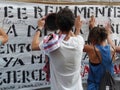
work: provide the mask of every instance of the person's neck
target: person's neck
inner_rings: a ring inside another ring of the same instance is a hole
[[[70,39],[70,37],[71,37],[75,36],[73,32],[71,31],[67,32],[62,32],[59,34],[65,34],[67,36],[63,39],[66,41]]]
[[[105,46],[107,45],[106,39],[105,41],[101,42],[100,45]]]

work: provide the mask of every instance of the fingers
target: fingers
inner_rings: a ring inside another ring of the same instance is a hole
[[[90,21],[91,24],[95,23],[95,18],[92,14]]]
[[[75,22],[75,26],[76,32],[75,30],[75,35],[78,35],[79,34],[81,29],[82,23],[80,16],[77,16]]]
[[[77,16],[77,20],[81,21],[80,20],[80,16],[81,15]]]
[[[109,23],[108,22],[105,26],[105,30],[109,31],[108,32],[108,34],[111,34],[112,33],[111,28],[111,24]]]
[[[95,18],[92,14],[90,21],[89,22],[89,28],[92,29],[95,25]]]
[[[81,28],[82,21],[81,20],[80,16],[77,16],[75,22],[75,27],[77,28]]]
[[[91,17],[91,21],[94,21],[95,23],[95,18],[93,14]]]
[[[40,19],[43,20],[47,19],[46,18],[46,16],[44,16]]]
[[[44,17],[39,20],[38,21],[38,27],[39,29],[43,29],[45,24],[45,17]]]

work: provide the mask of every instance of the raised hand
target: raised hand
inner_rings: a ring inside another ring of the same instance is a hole
[[[109,23],[108,22],[105,26],[106,31],[107,30],[109,36],[112,32],[111,29],[111,24]]]
[[[80,33],[80,31],[82,26],[82,22],[80,16],[77,16],[77,17],[75,21],[75,26],[76,32],[75,30],[75,35],[79,35]]]
[[[93,27],[94,29],[95,23],[95,18],[92,14],[90,21],[89,20],[89,25],[90,31]]]
[[[42,30],[44,28],[45,22],[45,17],[44,17],[39,20],[38,21],[38,28]]]

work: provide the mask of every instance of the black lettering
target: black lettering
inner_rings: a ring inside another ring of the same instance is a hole
[[[32,70],[31,76],[33,80],[37,81],[39,77],[34,76],[37,74],[38,74],[38,70],[34,70],[33,72]],[[35,75],[35,73],[36,73],[36,74]]]
[[[118,24],[112,24],[111,29],[113,33],[120,34],[119,29],[120,29],[120,25]]]
[[[21,79],[19,79],[21,76],[20,72],[22,71],[20,70],[16,71],[13,71],[13,78],[14,76],[13,81],[15,83],[20,83],[21,81]]]
[[[111,17],[111,14],[114,14],[112,12],[112,8],[110,7],[108,7],[108,17]]]
[[[7,53],[10,53],[11,50],[12,53],[16,52],[16,44],[7,44],[8,49],[7,47]]]
[[[20,43],[22,44],[18,44],[18,47],[20,51],[21,54],[22,52],[23,54],[24,50],[26,44],[24,43]]]
[[[96,9],[96,15],[94,16],[98,17],[98,15],[106,16],[105,15],[105,7],[99,8],[100,7],[96,7],[95,11]]]
[[[113,40],[116,46],[120,46],[120,41],[116,39]]]
[[[32,33],[31,34],[31,30],[37,30],[38,27],[35,27],[31,25],[29,25],[28,28],[27,36],[30,37]]]
[[[114,13],[115,16],[114,17],[120,18],[120,7],[115,7],[116,8],[116,12]],[[116,15],[115,14],[116,14]]]
[[[10,57],[8,61],[8,59],[9,58],[5,57],[3,59],[6,63],[7,64],[3,67],[8,67],[8,66],[10,63],[14,58],[15,57]]]
[[[11,10],[13,10],[13,7],[11,6],[7,6],[9,7],[4,7],[4,12],[5,10],[4,16],[7,17],[11,18],[14,17],[11,13]]]
[[[32,55],[31,60],[31,64],[35,64],[37,62],[40,63],[42,63],[42,54],[39,55],[41,56],[36,56]],[[39,61],[37,61],[37,60],[38,60]],[[35,62],[35,61],[36,61],[36,62]]]
[[[42,69],[40,69],[39,72],[39,81],[44,81],[45,79],[44,75],[45,77],[45,75]]]
[[[0,54],[4,54],[5,53],[4,49],[4,45],[1,45],[0,48]]]
[[[19,59],[17,58],[15,62],[14,62],[12,66],[15,66],[17,64],[21,65],[25,65],[23,61],[21,60],[23,59]]]
[[[6,74],[7,72],[7,78],[3,79],[3,82],[7,84],[11,82],[11,71],[7,71]]]
[[[38,14],[40,17],[39,18],[43,17],[42,12],[43,12],[42,8],[38,7],[34,7],[34,18],[38,18]]]
[[[26,8],[18,8],[18,19],[27,19],[28,17],[26,12]]]
[[[49,13],[47,12],[52,13],[53,11],[53,6],[45,6],[45,15],[47,15]],[[50,9],[50,10],[49,11],[49,9]]]
[[[15,37],[18,36],[16,30],[14,23],[12,26],[11,25],[7,33],[8,35],[12,33],[13,33]]]
[[[28,76],[29,76],[29,72],[27,71],[23,71],[22,74],[23,77],[22,78],[23,82],[21,83],[26,83],[26,81],[30,82],[30,80]]]
[[[83,13],[85,19],[87,16],[87,8],[85,7],[78,8],[76,5],[74,10],[75,18],[78,14],[79,15]]]
[[[26,46],[26,49],[29,53],[31,50],[31,44],[29,44]]]
[[[87,17],[90,18],[92,13],[93,16],[94,14],[94,7],[89,7],[87,13]]]
[[[2,83],[3,83],[1,79],[2,79],[2,72],[0,72],[0,85],[2,85]]]

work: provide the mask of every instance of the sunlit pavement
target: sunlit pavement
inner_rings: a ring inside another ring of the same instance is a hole
[[[116,90],[120,90],[120,81],[116,81]],[[40,89],[34,89],[37,90],[50,90],[50,88],[42,88]],[[83,86],[84,90],[86,90],[86,86],[87,88],[86,84],[83,84]]]

